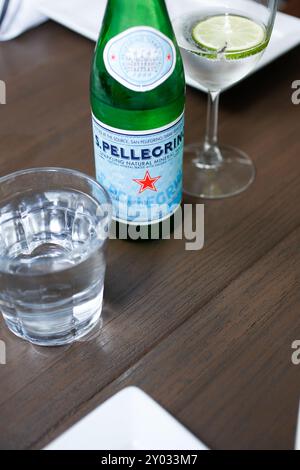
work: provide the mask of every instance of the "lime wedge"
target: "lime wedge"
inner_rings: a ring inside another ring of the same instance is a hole
[[[226,54],[238,53],[258,47],[266,41],[266,33],[264,27],[254,21],[244,17],[228,14],[224,15],[214,16],[205,19],[197,23],[192,30],[192,39],[202,48],[217,52],[222,52]]]

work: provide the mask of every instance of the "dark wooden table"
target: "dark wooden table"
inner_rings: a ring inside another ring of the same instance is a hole
[[[7,344],[7,365],[0,367],[0,447],[6,449],[39,449],[114,393],[128,385],[137,385],[147,392],[209,446],[221,449],[293,449],[300,388],[300,368],[291,363],[291,343],[300,337],[300,107],[291,103],[291,82],[300,78],[300,49],[297,48],[224,94],[221,104],[221,138],[226,143],[232,143],[248,152],[254,158],[258,171],[256,181],[248,191],[235,198],[205,204],[205,248],[198,252],[184,251],[185,241],[165,241],[145,244],[111,241],[102,328],[89,339],[66,348],[48,349],[37,348],[16,338],[0,322],[0,338]],[[0,106],[0,171],[2,175],[17,169],[44,165],[76,168],[90,174],[94,173],[88,92],[89,70],[93,43],[53,23],[48,23],[16,40],[0,45],[0,78],[7,83],[7,106]],[[204,94],[188,88],[186,121],[186,142],[198,141],[204,129],[206,102]]]

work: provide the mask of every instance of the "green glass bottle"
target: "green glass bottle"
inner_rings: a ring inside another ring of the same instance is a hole
[[[185,85],[183,64],[164,0],[108,0],[107,6],[98,42],[95,50],[91,75],[91,103],[97,180],[107,189],[113,202],[115,220],[127,228],[134,227],[134,232],[150,233],[152,228],[171,218],[179,207],[182,199],[182,173]]]

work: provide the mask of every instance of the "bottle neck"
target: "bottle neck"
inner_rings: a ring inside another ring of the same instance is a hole
[[[150,18],[154,15],[165,13],[167,14],[167,10],[165,0],[108,0],[107,8],[107,12],[112,16],[118,14],[122,17],[124,12],[127,12],[126,17],[127,21],[138,17],[139,19],[146,20]]]
[[[128,10],[133,7],[140,6],[144,7],[149,8],[158,4],[159,5],[165,5],[165,0],[126,0],[125,5]],[[124,8],[124,0],[108,0],[108,4],[110,4],[114,7]]]

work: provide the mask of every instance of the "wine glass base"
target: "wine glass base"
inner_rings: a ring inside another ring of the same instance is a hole
[[[235,148],[227,146],[220,146],[221,154],[223,158],[221,162],[211,166],[204,163],[201,157],[203,145],[199,144],[193,144],[185,147],[184,164],[184,175],[183,184],[184,192],[189,195],[201,198],[212,199],[219,199],[234,196],[244,191],[251,185],[255,178],[255,168],[251,159],[243,152]]]

